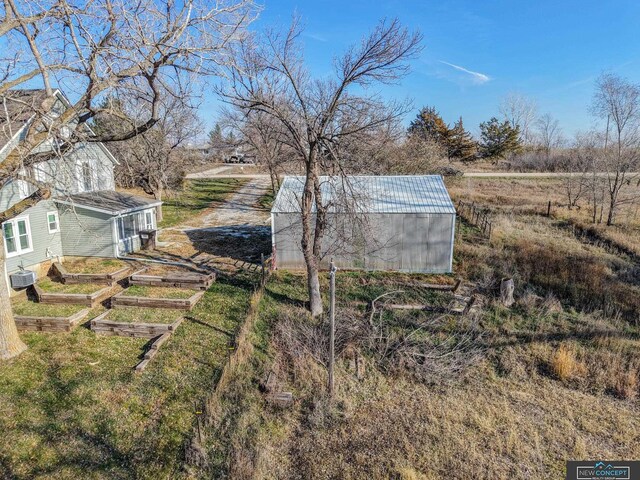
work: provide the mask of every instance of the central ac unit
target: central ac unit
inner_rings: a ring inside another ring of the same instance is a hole
[[[28,270],[22,270],[18,272],[10,275],[11,284],[13,288],[20,288],[27,287],[33,285],[36,281],[36,273],[32,271]]]

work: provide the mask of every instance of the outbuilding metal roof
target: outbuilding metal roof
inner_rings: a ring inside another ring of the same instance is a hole
[[[423,175],[419,176],[321,176],[322,201],[331,212],[356,211],[363,213],[429,213],[455,214],[455,208],[442,179],[441,175]],[[291,213],[300,212],[305,176],[285,176],[271,211],[273,213]]]

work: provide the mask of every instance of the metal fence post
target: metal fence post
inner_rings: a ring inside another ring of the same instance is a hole
[[[335,278],[336,268],[332,259],[331,258],[330,269],[330,341],[329,364],[329,374],[328,385],[329,395],[332,397],[334,393],[334,375],[335,353]]]

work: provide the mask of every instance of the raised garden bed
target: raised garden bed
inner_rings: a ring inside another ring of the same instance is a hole
[[[96,334],[103,335],[111,335],[131,337],[152,338],[168,333],[173,332],[180,324],[183,320],[182,313],[178,311],[165,312],[146,309],[128,309],[123,311],[115,310],[108,310],[103,313],[91,321],[91,328]]]
[[[53,273],[65,284],[77,284],[82,283],[111,285],[129,276],[132,270],[131,266],[120,260],[112,259],[89,259],[82,261],[76,261],[68,262],[64,265],[56,261],[52,266]]]
[[[89,313],[90,309],[72,305],[45,305],[28,301],[21,301],[13,304],[14,318],[17,327],[19,331],[62,332],[69,332],[85,319]]]
[[[45,304],[67,304],[84,305],[93,307],[111,295],[112,287],[94,284],[83,284],[67,285],[52,281],[51,279],[44,279],[33,286],[39,302]]]
[[[138,307],[165,308],[185,310],[191,310],[206,292],[198,291],[194,293],[193,290],[161,287],[133,286],[112,297],[111,304],[113,308],[128,307],[134,306]]]
[[[185,269],[174,268],[148,267],[142,271],[131,276],[129,280],[130,285],[163,287],[182,288],[201,290],[207,290],[215,280],[215,273],[206,274],[189,271]]]

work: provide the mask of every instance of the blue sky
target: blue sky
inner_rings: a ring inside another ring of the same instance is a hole
[[[539,113],[550,113],[559,120],[567,136],[594,124],[588,110],[597,76],[604,71],[616,73],[640,83],[640,1],[569,1],[555,0],[516,1],[496,0],[457,1],[380,0],[274,1],[266,0],[261,15],[252,28],[260,29],[266,26],[287,26],[294,11],[300,15],[305,26],[304,42],[306,61],[315,76],[330,75],[332,58],[360,39],[382,18],[398,17],[406,27],[420,30],[424,36],[424,49],[419,59],[412,62],[412,72],[397,85],[379,88],[379,93],[388,98],[413,98],[414,111],[407,116],[406,124],[422,105],[434,105],[448,122],[454,122],[461,114],[468,129],[477,134],[479,123],[497,114],[500,101],[508,92],[518,92],[537,101]],[[214,123],[218,101],[207,98],[200,113],[207,124]]]

